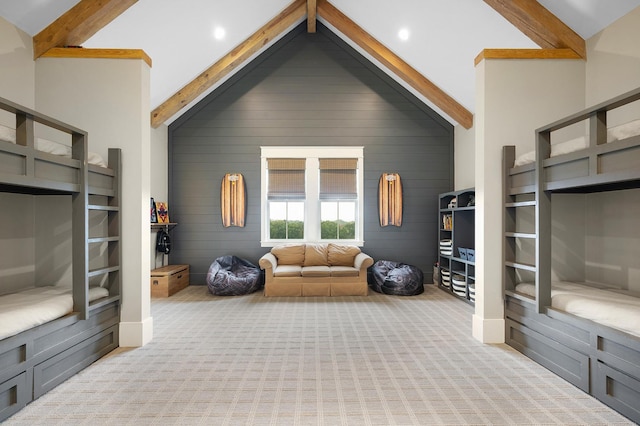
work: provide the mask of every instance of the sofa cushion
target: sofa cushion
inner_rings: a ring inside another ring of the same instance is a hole
[[[330,266],[353,266],[355,257],[360,253],[360,249],[356,246],[333,244],[335,243],[328,243],[328,261]]]
[[[301,276],[302,267],[298,265],[278,265],[273,272],[274,277],[292,277]]]
[[[331,275],[330,266],[306,266],[302,268],[301,273],[303,277],[328,277]]]
[[[302,266],[304,262],[305,250],[305,244],[287,244],[283,245],[276,246],[271,249],[271,253],[276,256],[278,261],[278,265],[295,265]]]
[[[336,277],[355,277],[359,276],[359,271],[355,267],[347,266],[331,266],[330,268],[331,272],[331,276]]]
[[[304,260],[304,266],[329,266],[327,255],[327,244],[315,244],[309,243],[306,244]]]

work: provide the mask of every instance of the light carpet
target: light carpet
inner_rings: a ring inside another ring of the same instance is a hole
[[[628,420],[506,345],[484,345],[471,337],[472,307],[428,284],[423,295],[411,297],[391,296],[372,293],[367,297],[264,298],[260,293],[234,297],[213,297],[204,286],[191,286],[168,299],[153,299],[154,341],[138,349],[117,349],[34,402],[6,421],[6,425],[127,425],[341,425],[584,424],[631,424]]]

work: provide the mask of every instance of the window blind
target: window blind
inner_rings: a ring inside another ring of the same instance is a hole
[[[355,158],[319,158],[320,182],[319,198],[324,200],[329,199],[357,199],[357,166],[358,160]]]
[[[305,166],[306,160],[303,158],[267,158],[268,180],[267,199],[272,200],[289,200],[294,199],[298,200],[305,199]]]

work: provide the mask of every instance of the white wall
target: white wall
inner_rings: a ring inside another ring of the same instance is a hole
[[[143,60],[54,58],[39,58],[36,63],[35,89],[37,110],[89,132],[89,149],[106,157],[109,146],[122,148],[122,216],[123,300],[120,331],[120,346],[141,346],[152,339],[152,319],[150,315],[149,274],[149,217],[150,181],[149,68]]]
[[[73,281],[72,272],[72,210],[71,205],[72,201],[70,195],[53,195],[51,196],[40,196],[34,197],[35,209],[35,284],[39,286],[46,285],[58,285],[71,287]]]
[[[552,194],[551,208],[552,234],[551,280],[568,281],[583,282],[586,278],[585,271],[585,256],[586,228],[587,219],[586,210],[588,205],[586,196],[582,194]]]
[[[640,228],[637,224],[637,214],[640,209],[640,190],[588,194],[586,204],[586,280],[618,286],[622,288],[640,292]],[[591,105],[599,103],[640,86],[640,7],[632,11],[587,41],[586,84],[586,104]],[[616,125],[640,117],[640,102],[636,102],[628,107],[615,111],[608,115],[608,125]]]
[[[155,201],[168,201],[168,127],[164,124],[155,129],[151,128],[151,147],[150,151],[151,159],[150,174],[151,178],[150,187],[150,192]],[[155,245],[157,235],[157,231],[151,231],[149,242],[150,250],[150,260],[149,258],[150,269],[154,269],[168,263],[168,258],[163,255],[156,252]]]
[[[35,209],[33,197],[29,195],[0,193],[0,249],[0,295],[33,286],[35,271],[34,213]],[[35,70],[31,37],[0,17],[0,87],[0,97],[32,109],[35,104],[34,76]],[[15,119],[13,115],[0,110],[0,124],[15,128]]]
[[[586,106],[594,105],[633,89],[640,87],[640,6],[624,16],[599,33],[587,40],[586,85]],[[638,118],[637,114],[627,117],[628,120]],[[640,104],[634,110],[640,110]]]
[[[476,211],[476,301],[473,322],[473,336],[484,343],[504,342],[504,319],[502,289],[502,247],[503,243],[502,230],[503,211],[502,186],[502,145],[516,145],[516,152],[533,149],[535,129],[545,124],[582,108],[584,104],[584,63],[579,60],[514,60],[486,59],[476,66],[475,165]]]
[[[640,227],[638,223],[638,212],[640,212],[640,189],[591,194],[588,195],[586,206],[586,277],[587,281],[607,284],[640,293]]]
[[[35,65],[33,59],[33,47],[31,37],[0,16],[0,69],[2,78],[0,78],[0,97],[4,98],[28,108],[34,109],[35,103],[35,90],[34,85]],[[0,116],[0,124],[6,124],[2,118]]]
[[[33,287],[35,274],[34,207],[34,197],[29,195],[5,193],[0,193],[0,233],[0,284],[0,295],[9,293],[24,289]]]
[[[475,156],[476,152],[475,139],[475,120],[474,125],[471,129],[466,129],[458,124],[454,128],[454,190],[460,190],[475,187]]]

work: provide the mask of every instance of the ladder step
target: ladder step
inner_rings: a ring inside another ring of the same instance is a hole
[[[535,265],[528,264],[516,262],[512,262],[509,261],[505,262],[505,266],[529,271],[536,272],[537,269]]]
[[[99,205],[92,204],[88,205],[88,210],[105,211],[119,211],[119,207],[117,206],[111,206]]]
[[[505,203],[505,207],[509,208],[524,207],[530,206],[534,206],[536,205],[536,201],[534,200],[530,200],[532,201],[525,201],[513,202]]]
[[[91,277],[107,274],[107,273],[112,272],[118,271],[120,268],[119,266],[111,266],[113,267],[109,267],[97,269],[89,271],[88,276]]]
[[[98,237],[90,238],[87,240],[89,244],[94,243],[115,242],[120,241],[120,237],[116,236],[111,236],[107,237]]]
[[[535,239],[537,234],[533,233],[511,232],[510,232],[505,232],[505,237],[516,238],[524,238]]]

